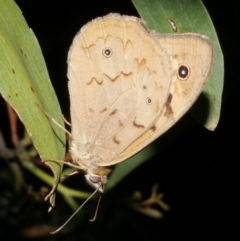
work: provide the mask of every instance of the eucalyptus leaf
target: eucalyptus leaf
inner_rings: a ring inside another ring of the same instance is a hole
[[[141,0],[132,0],[132,1],[141,17],[146,21],[148,27],[160,33],[196,33],[208,36],[212,40],[214,48],[214,58],[212,70],[207,82],[201,95],[191,110],[191,112],[197,120],[210,130],[214,130],[218,123],[220,116],[221,104],[223,87],[224,73],[224,67],[222,51],[211,19],[206,9],[201,0],[192,0],[194,1],[184,0],[179,1],[177,0],[153,0],[149,1]],[[172,23],[176,26],[177,32],[173,30]]]
[[[0,87],[0,91],[3,97],[13,108],[25,126],[42,160],[64,160],[65,150],[65,133],[58,126],[48,119],[44,113],[39,108],[39,106],[48,113],[62,126],[64,125],[59,104],[55,93],[50,81],[47,70],[38,41],[33,32],[28,26],[20,10],[13,0],[0,0]],[[60,177],[62,166],[56,163],[48,162],[49,167],[52,169],[55,178],[53,190],[55,189]],[[51,196],[50,201],[52,206],[54,206],[54,196]]]

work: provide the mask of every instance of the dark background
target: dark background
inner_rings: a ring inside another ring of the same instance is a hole
[[[12,238],[16,240],[24,240],[32,237],[27,231],[31,228],[36,227],[35,234],[38,240],[134,240],[222,240],[227,241],[240,240],[240,179],[239,162],[240,158],[239,111],[240,96],[239,91],[240,2],[235,0],[223,1],[203,1],[215,26],[224,55],[225,67],[225,84],[222,109],[219,125],[214,132],[210,132],[197,123],[177,139],[173,137],[172,144],[152,159],[148,161],[128,176],[108,194],[104,195],[96,222],[91,223],[87,220],[92,217],[97,201],[90,202],[71,222],[65,232],[54,236],[47,236],[42,227],[54,225],[58,228],[73,212],[58,193],[56,206],[51,214],[47,213],[48,204],[31,196],[27,197],[24,191],[16,195],[7,183],[0,183],[0,232],[0,238]],[[82,25],[96,17],[105,15],[110,12],[117,12],[128,15],[138,15],[130,0],[94,0],[83,1],[71,0],[66,1],[26,0],[16,0],[25,18],[37,37],[43,52],[52,82],[58,97],[64,115],[69,119],[69,100],[67,86],[66,67],[67,53],[73,38]],[[141,190],[147,199],[150,194],[151,188],[154,183],[160,183],[159,191],[164,193],[164,199],[171,207],[171,211],[164,213],[163,220],[155,220],[140,214],[129,208],[124,201],[129,196],[136,190]],[[36,192],[44,183],[23,169],[26,185],[32,185]],[[168,135],[174,135],[174,131],[193,121],[188,114],[175,125]],[[82,177],[77,176],[70,179],[68,185],[77,188],[85,184]],[[2,161],[0,167],[8,170],[7,165]],[[9,130],[5,127],[5,133]]]

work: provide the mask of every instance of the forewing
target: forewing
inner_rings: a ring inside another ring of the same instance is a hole
[[[72,137],[80,146],[85,145],[94,156],[100,157],[100,161],[97,165],[106,166],[114,164],[118,162],[117,156],[152,128],[154,127],[156,122],[162,114],[168,96],[172,78],[172,67],[170,63],[170,57],[165,48],[161,47],[154,34],[148,32],[141,21],[136,18],[111,14],[103,18],[99,18],[91,22],[84,26],[76,37],[70,50],[68,58],[68,72],[71,107],[72,131]]]

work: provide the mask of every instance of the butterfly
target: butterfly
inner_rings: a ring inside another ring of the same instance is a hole
[[[129,16],[122,16],[118,14],[110,14],[97,18],[83,26],[74,39],[68,54],[68,84],[71,108],[71,137],[70,152],[77,169],[84,171],[87,182],[92,186],[102,192],[104,186],[107,182],[107,177],[110,171],[108,167],[124,161],[141,150],[161,135],[180,119],[193,104],[201,92],[211,69],[213,56],[213,50],[211,40],[205,36],[193,33],[181,34],[160,34],[149,30],[141,19]]]
[[[111,13],[103,17],[96,18],[82,27],[75,37],[68,53],[68,85],[70,97],[71,129],[69,146],[73,162],[66,164],[73,167],[78,171],[83,171],[87,181],[95,190],[91,197],[98,191],[103,192],[111,166],[126,160],[141,150],[165,132],[181,118],[190,108],[200,94],[210,72],[213,60],[213,49],[211,40],[205,36],[193,33],[179,34],[160,34],[148,29],[144,21],[138,18]],[[61,230],[86,202],[88,198],[69,219],[58,229],[51,234],[53,234]]]

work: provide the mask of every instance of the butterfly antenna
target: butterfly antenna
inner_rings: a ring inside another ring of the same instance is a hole
[[[56,230],[52,232],[49,233],[51,234],[55,234],[60,231],[60,230],[66,226],[67,223],[68,225],[68,223],[77,213],[93,196],[98,192],[100,187],[102,186],[100,184],[99,187],[85,200],[82,204],[70,217],[65,223]]]

